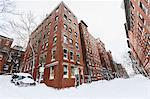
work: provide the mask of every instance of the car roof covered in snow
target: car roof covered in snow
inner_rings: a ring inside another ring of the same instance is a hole
[[[27,73],[15,73],[15,75],[22,76],[31,76],[31,74]]]

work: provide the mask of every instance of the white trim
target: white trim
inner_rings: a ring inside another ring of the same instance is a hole
[[[57,61],[54,62],[46,65],[45,67],[49,67],[58,65],[60,63]]]

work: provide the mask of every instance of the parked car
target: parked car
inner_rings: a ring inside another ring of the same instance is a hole
[[[27,73],[15,73],[17,74],[13,74],[11,80],[11,82],[15,84],[17,86],[21,86],[19,87],[26,86],[30,86],[34,85],[32,86],[36,85],[36,84],[31,75]]]

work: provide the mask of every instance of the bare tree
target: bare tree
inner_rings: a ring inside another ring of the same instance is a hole
[[[126,52],[124,53],[122,59],[123,57],[123,63],[126,65],[131,67],[132,66],[132,62],[129,56],[129,54],[130,53]]]
[[[8,0],[0,0],[0,13],[13,13],[14,9],[15,9],[15,5],[14,1]]]
[[[9,34],[7,31],[7,24],[6,23],[8,22],[6,22],[8,18],[8,17],[5,16],[16,15],[20,15],[16,13],[15,10],[16,6],[14,1],[10,0],[0,0],[0,31],[6,34],[6,35],[10,35]]]
[[[8,28],[4,31],[8,32],[8,31],[14,34],[18,40],[18,44],[19,46],[21,41],[21,46],[22,44],[25,49],[27,45],[27,44],[30,38],[30,40],[29,45],[31,49],[33,57],[33,62],[32,60],[33,64],[32,69],[32,74],[33,72],[35,61],[35,54],[32,44],[33,46],[32,42],[31,33],[33,30],[37,25],[36,17],[34,15],[31,11],[26,14],[22,14],[17,16],[17,18],[9,20],[7,24],[8,26]]]

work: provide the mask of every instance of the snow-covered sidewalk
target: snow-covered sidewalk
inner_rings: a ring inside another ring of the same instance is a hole
[[[65,98],[70,99],[149,99],[150,97],[150,80],[140,75],[138,75],[128,79],[116,79],[109,81],[100,81],[94,82],[90,84],[85,84],[76,88],[68,88],[60,90],[57,90],[50,87],[48,87],[44,84],[40,84],[35,86],[29,87],[18,87],[13,84],[11,84],[10,80],[10,76],[0,76],[0,99],[67,99]]]

